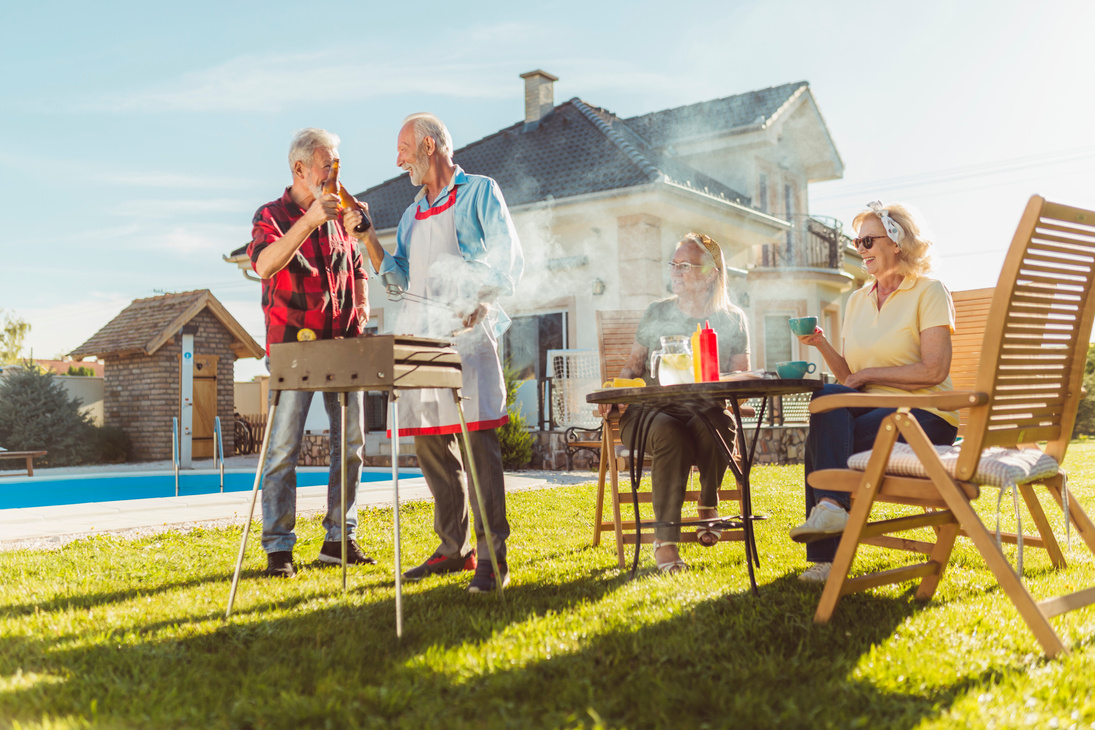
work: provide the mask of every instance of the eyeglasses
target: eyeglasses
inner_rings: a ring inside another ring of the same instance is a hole
[[[667,265],[671,272],[676,271],[686,273],[694,269],[702,272],[704,270],[711,267],[706,264],[695,264],[687,262],[683,262],[679,263],[670,261]]]
[[[887,236],[881,236],[877,235],[873,236],[868,235],[860,238],[856,238],[852,240],[853,243],[857,249],[861,247],[867,251],[871,250],[876,240],[889,240]]]

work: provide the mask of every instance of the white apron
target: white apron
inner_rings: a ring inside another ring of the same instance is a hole
[[[417,212],[407,234],[408,278],[407,293],[411,296],[403,300],[392,332],[451,340],[461,357],[463,409],[469,430],[485,430],[501,426],[508,420],[505,389],[494,326],[498,316],[497,305],[491,305],[486,316],[469,332],[453,337],[452,333],[465,330],[457,311],[469,313],[476,302],[482,279],[481,270],[461,256],[456,236],[454,208],[457,185],[426,212]],[[414,389],[400,391],[398,400],[400,436],[460,433],[460,418],[450,389]]]

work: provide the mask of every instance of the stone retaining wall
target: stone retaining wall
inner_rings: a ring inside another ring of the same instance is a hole
[[[298,466],[328,466],[330,461],[329,432],[318,433],[307,433],[303,436],[301,452],[298,462]],[[390,453],[375,455],[366,454],[363,460],[363,467],[391,467]],[[401,453],[399,457],[400,467],[417,468],[418,464],[416,455]]]

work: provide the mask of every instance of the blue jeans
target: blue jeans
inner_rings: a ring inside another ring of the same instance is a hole
[[[296,471],[306,419],[314,392],[282,391],[271,427],[262,483],[263,547],[266,552],[291,551],[297,539],[294,532],[296,517]],[[330,466],[327,497],[327,510],[323,520],[327,541],[341,541],[341,432],[339,398],[338,393],[322,393],[330,427]],[[363,393],[348,393],[347,404],[347,444],[346,525],[349,536],[353,536],[357,523],[356,495],[361,469],[364,438]]]
[[[805,473],[807,477],[815,470],[847,468],[847,460],[852,454],[871,449],[884,418],[893,413],[895,409],[873,408],[843,408],[811,415],[805,449]],[[919,409],[912,409],[911,414],[919,423],[932,443],[939,445],[952,445],[957,433],[957,427],[933,413]],[[840,537],[834,537],[807,544],[807,560],[816,563],[833,561]],[[805,491],[806,513],[807,517],[821,499],[829,498],[848,508],[851,502],[849,493],[816,489],[807,485]],[[813,394],[814,399],[828,395],[860,392],[840,384],[828,384]]]

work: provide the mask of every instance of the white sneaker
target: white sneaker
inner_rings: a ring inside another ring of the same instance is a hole
[[[814,564],[797,577],[799,580],[807,583],[825,583],[829,576],[832,566],[832,562],[823,562]]]
[[[791,529],[790,536],[793,541],[803,543],[809,543],[837,535],[842,533],[848,520],[848,513],[842,509],[832,509],[822,504],[818,504],[812,510],[807,520],[802,524]]]

